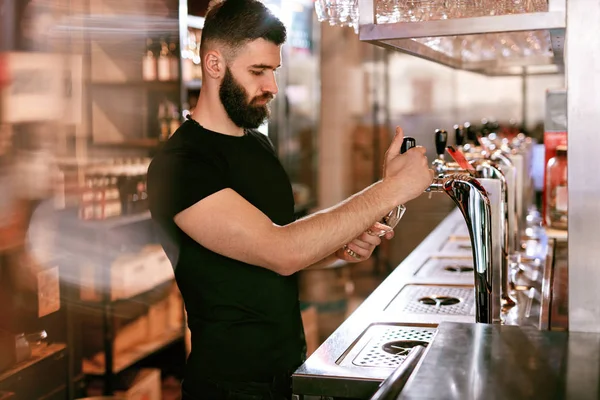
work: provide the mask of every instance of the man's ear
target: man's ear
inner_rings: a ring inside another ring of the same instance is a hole
[[[205,73],[209,75],[212,79],[219,79],[223,77],[225,70],[225,61],[223,55],[219,51],[215,50],[211,50],[206,52],[204,56],[203,62],[205,69]]]

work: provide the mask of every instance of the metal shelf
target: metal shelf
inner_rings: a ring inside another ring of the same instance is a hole
[[[470,71],[492,76],[522,75],[524,66],[528,68],[527,74],[531,75],[542,74],[542,75],[563,73],[563,47],[566,23],[565,0],[550,0],[548,12],[462,18],[419,22],[404,22],[380,24],[375,23],[375,0],[360,0],[360,14],[359,37],[362,41],[432,61],[452,68]],[[499,58],[480,61],[464,60],[458,50],[449,55],[414,39],[443,37],[454,38],[460,41],[462,36],[492,34],[502,35],[513,32],[525,32],[528,31],[545,31],[549,32],[553,56],[527,56],[515,58]],[[554,66],[551,68],[534,69],[536,66]]]
[[[120,354],[115,354],[112,373],[116,374],[126,369],[131,366],[177,341],[183,339],[184,335],[183,328],[171,329],[160,336],[147,342],[139,344],[127,350]],[[83,372],[88,375],[102,375],[106,373],[105,362],[102,354],[96,362],[86,359],[83,363]]]

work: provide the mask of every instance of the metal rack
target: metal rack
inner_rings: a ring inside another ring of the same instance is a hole
[[[375,5],[377,0],[360,0],[359,40],[382,47],[398,51],[454,68],[471,71],[490,76],[499,76],[522,75],[524,70],[530,75],[554,73],[562,73],[564,40],[566,23],[565,0],[550,0],[547,12],[463,18],[418,22],[404,22],[380,24],[376,23]],[[497,34],[540,30],[549,31],[551,40],[553,57],[538,56],[509,59],[498,58],[493,60],[475,61],[464,60],[457,54],[447,54],[412,39],[440,37],[460,37],[464,35]],[[537,66],[547,66],[542,69]]]
[[[113,394],[116,375],[135,364],[183,339],[185,331],[184,325],[177,329],[170,330],[148,342],[140,343],[115,358],[114,341],[116,337],[115,318],[117,308],[129,309],[131,304],[136,309],[152,300],[147,296],[154,297],[147,292],[127,299],[111,300],[110,273],[110,265],[116,256],[124,251],[138,249],[149,243],[157,243],[156,234],[152,227],[152,222],[149,212],[102,221],[80,221],[73,212],[65,211],[59,216],[60,230],[69,242],[62,247],[72,249],[67,258],[72,260],[70,267],[74,277],[86,261],[93,266],[102,289],[98,303],[76,299],[72,299],[73,306],[77,306],[81,312],[90,313],[101,320],[103,344],[102,348],[103,362],[99,365],[77,358],[82,365],[82,370],[85,375],[103,378],[105,395]],[[82,343],[78,339],[76,353],[82,353]],[[171,285],[173,282],[166,282],[159,287]],[[80,325],[78,334],[85,334]],[[180,362],[184,363],[184,354],[182,353]]]
[[[476,72],[491,76],[522,74],[524,68],[531,69],[531,73],[536,69],[549,73],[555,68],[556,73],[564,73],[568,90],[567,108],[569,152],[568,166],[569,194],[568,264],[569,272],[569,331],[600,332],[600,292],[597,288],[600,277],[600,247],[596,245],[600,240],[600,188],[594,163],[600,141],[596,131],[600,125],[600,81],[597,77],[600,72],[600,37],[597,33],[597,22],[600,18],[600,2],[580,0],[548,0],[548,12],[526,14],[468,18],[453,20],[385,24],[375,24],[375,0],[359,0],[359,40],[382,47],[396,50],[454,68]],[[553,59],[525,58],[508,62],[499,59],[481,65],[465,63],[459,59],[445,55],[411,39],[426,37],[435,37],[524,31],[545,30],[550,32],[553,51]],[[554,65],[549,71],[540,66]]]

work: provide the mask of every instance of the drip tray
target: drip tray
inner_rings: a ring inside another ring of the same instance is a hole
[[[474,277],[474,268],[472,258],[468,258],[446,257],[443,258],[430,258],[424,263],[422,267],[417,270],[414,276],[421,278],[457,278],[463,280],[473,281]]]
[[[395,314],[412,314],[445,315],[470,316],[474,315],[475,307],[474,287],[449,286],[427,285],[406,285],[390,303],[384,311]]]
[[[396,368],[405,360],[410,350],[417,345],[427,346],[433,338],[436,332],[435,328],[414,327],[406,326],[374,325],[366,330],[360,339],[343,358],[338,364],[342,366],[381,368]]]

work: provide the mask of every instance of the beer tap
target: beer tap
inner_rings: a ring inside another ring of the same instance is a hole
[[[474,276],[476,296],[476,322],[483,323],[493,323],[492,283],[493,269],[492,236],[492,219],[490,202],[486,190],[477,179],[466,173],[460,172],[444,176],[436,176],[431,185],[424,191],[429,193],[438,192],[446,193],[454,202],[460,210],[467,224],[471,243],[474,262]],[[443,158],[443,150],[446,144],[447,132],[436,131],[436,148],[438,155],[439,165],[444,167]]]
[[[491,211],[490,204],[485,188],[474,178],[467,174],[456,173],[442,177],[436,177],[425,192],[442,192],[447,194],[457,205],[466,221],[472,246],[472,251],[474,262],[474,277],[476,296],[476,323],[493,323],[492,300],[493,256],[491,251],[492,245]]]

